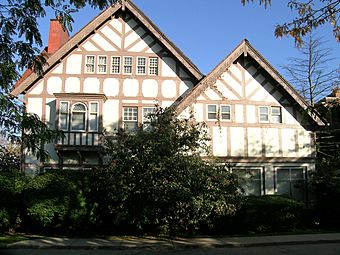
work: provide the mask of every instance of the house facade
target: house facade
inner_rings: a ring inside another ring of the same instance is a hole
[[[36,114],[52,128],[59,128],[65,132],[65,137],[54,143],[44,145],[51,157],[45,162],[39,162],[33,155],[25,154],[24,169],[26,173],[37,173],[51,169],[90,169],[95,166],[107,163],[100,141],[103,132],[110,135],[120,128],[133,129],[144,121],[144,116],[154,110],[155,104],[165,107],[175,106],[180,118],[187,118],[192,114],[197,122],[206,122],[211,139],[210,144],[213,155],[222,159],[231,166],[232,171],[248,179],[246,191],[250,194],[296,194],[294,185],[297,181],[306,180],[308,173],[314,169],[315,157],[314,130],[324,123],[317,115],[308,113],[308,105],[284,79],[247,40],[243,40],[212,72],[205,77],[197,68],[131,1],[121,1],[109,7],[71,38],[61,28],[57,20],[51,20],[49,44],[45,52],[48,58],[42,77],[28,71],[16,85],[11,94],[15,96],[23,93],[28,113]]]

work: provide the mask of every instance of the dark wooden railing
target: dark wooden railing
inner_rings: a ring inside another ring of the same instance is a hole
[[[90,132],[70,131],[64,131],[64,137],[62,137],[56,141],[56,145],[61,146],[100,146],[101,144],[102,133],[96,132]]]

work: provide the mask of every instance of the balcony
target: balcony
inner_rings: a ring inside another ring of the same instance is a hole
[[[101,139],[103,135],[102,133],[98,132],[90,132],[68,131],[64,131],[64,137],[62,137],[56,141],[55,146],[56,150],[61,151],[97,151],[102,149],[101,143]]]

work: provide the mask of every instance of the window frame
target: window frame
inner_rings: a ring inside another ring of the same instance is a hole
[[[283,119],[282,121],[282,107],[280,106],[271,106],[270,109],[271,109],[270,112],[270,117],[271,123],[282,123]],[[279,122],[273,121],[273,117],[275,116],[279,116],[280,118]],[[279,114],[273,114],[273,109],[275,109],[278,108],[279,110]]]
[[[121,59],[122,59],[121,56],[111,56],[111,63],[110,74],[120,74],[121,72],[121,62],[122,64]],[[114,66],[117,67],[117,63],[116,65],[113,65],[114,61],[112,60],[115,58],[119,60],[118,67],[118,72],[113,72],[113,68]]]
[[[264,176],[265,172],[264,167],[258,166],[238,166],[240,167],[235,167],[231,168],[231,173],[233,173],[237,175],[234,171],[235,169],[243,171],[247,171],[245,174],[248,174],[248,171],[254,170],[259,170],[260,179],[254,179],[254,181],[260,181],[260,194],[246,193],[244,194],[248,196],[251,195],[260,196],[265,195],[265,180]],[[246,183],[248,179],[246,179],[245,181]]]
[[[100,105],[98,101],[89,101],[88,114],[88,132],[98,132],[99,130],[99,110],[100,112],[99,105]],[[98,128],[94,129],[91,129],[91,125],[90,123],[91,119],[91,115],[92,115],[95,114],[96,116],[96,127]],[[97,106],[97,110],[96,112],[92,112],[91,109],[91,104],[96,104]]]
[[[159,58],[157,57],[149,57],[148,62],[148,74],[151,76],[158,76],[159,74]],[[156,63],[156,65],[152,64],[152,60],[156,60],[157,61],[153,63]],[[155,73],[151,72],[151,70],[155,70]]]
[[[207,113],[206,114],[208,122],[210,120],[214,120],[214,121],[218,120],[218,105],[216,104],[208,104],[207,103],[206,108]],[[215,106],[216,111],[215,112],[209,111],[209,106]],[[215,114],[215,118],[209,118],[209,114],[212,114],[213,113]]]
[[[287,195],[287,193],[279,193],[278,190],[278,172],[280,169],[283,170],[289,170],[289,194],[290,197],[294,197],[293,195],[294,183],[291,182],[294,182],[303,181],[304,185],[304,190],[306,190],[307,180],[307,167],[305,166],[277,166],[275,167],[274,168],[274,190],[275,194],[282,195]],[[291,175],[292,170],[302,170],[302,179],[295,179],[295,180],[291,178],[292,174]],[[303,200],[305,198],[304,196]]]
[[[136,74],[139,75],[146,75],[147,73],[147,59],[146,57],[142,57],[138,56],[136,59]],[[139,73],[139,69],[138,68],[140,67],[144,67],[144,73]],[[139,62],[140,59],[144,59],[144,65],[140,65]]]
[[[63,101],[59,101],[59,106],[58,113],[59,111],[58,122],[58,126],[60,130],[65,131],[69,131],[70,125],[70,103],[71,102],[67,101],[61,100]],[[66,116],[66,129],[61,128],[61,115],[65,113],[62,113],[61,110],[61,104],[63,103],[67,103],[67,113],[65,114]]]
[[[85,58],[85,73],[90,74],[94,74],[96,70],[96,55],[86,55]],[[93,65],[93,71],[89,72],[91,71],[88,71],[88,67],[89,65]],[[88,57],[93,57],[93,63],[89,63],[88,61]]]
[[[270,107],[268,106],[258,106],[258,117],[259,123],[270,123]],[[261,112],[261,108],[263,108],[267,109],[267,113],[266,114],[262,113]],[[267,116],[267,120],[261,120],[261,115],[265,115]]]
[[[107,73],[108,59],[106,55],[98,55],[97,58],[97,73],[100,74],[105,74]],[[100,58],[105,58],[105,64],[101,64],[100,62]],[[105,71],[104,72],[100,71],[100,67],[103,66],[105,67]]]
[[[125,127],[125,123],[128,122],[133,123],[131,122],[136,123],[136,128],[138,128],[139,118],[139,107],[137,106],[130,106],[126,105],[128,106],[123,106],[122,109],[122,128],[127,131],[132,132],[135,130],[126,129]],[[136,120],[131,120],[125,119],[125,109],[128,109],[126,108],[136,109],[137,117],[136,115]]]
[[[123,70],[123,74],[128,75],[132,75],[133,73],[133,57],[131,56],[124,56],[123,59],[123,66],[122,64]],[[126,64],[125,60],[127,59],[131,59],[131,65],[126,65]],[[131,72],[125,72],[125,67],[129,67],[131,68]]]
[[[71,107],[71,111],[69,112],[71,112],[70,121],[70,126],[69,130],[71,131],[78,132],[85,132],[87,131],[88,113],[87,105],[85,103],[77,101],[78,102],[73,103]],[[85,115],[84,113],[85,117],[84,124],[84,129],[79,130],[75,130],[73,127],[73,114],[74,110],[73,110],[75,105],[77,105],[78,104],[82,104],[85,108]]]
[[[231,116],[232,114],[231,105],[227,104],[221,104],[219,108],[220,112],[219,113],[220,120],[223,121],[230,122],[232,120],[232,116]],[[225,106],[229,107],[229,113],[223,113],[222,111],[222,107]],[[229,119],[223,119],[223,114],[229,114]]]

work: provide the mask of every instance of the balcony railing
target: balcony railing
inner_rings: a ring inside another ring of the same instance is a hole
[[[96,132],[81,132],[73,131],[67,132],[69,131],[64,131],[64,137],[62,137],[56,141],[56,145],[59,147],[64,146],[101,146],[101,141],[102,133]]]

